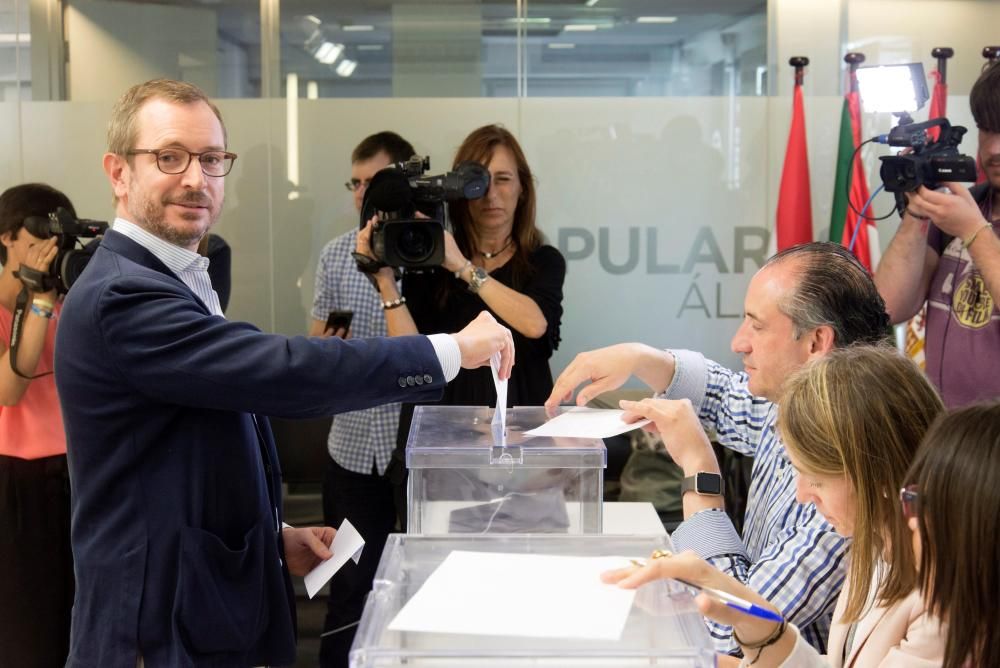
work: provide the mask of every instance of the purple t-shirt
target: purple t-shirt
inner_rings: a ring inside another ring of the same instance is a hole
[[[931,224],[926,243],[940,256],[937,268],[932,277],[928,297],[925,354],[927,374],[939,390],[946,405],[951,408],[1000,397],[1000,311],[989,292],[981,274],[972,262],[969,252],[963,248],[961,239],[945,234]],[[987,220],[992,220],[993,188],[981,187],[972,191]],[[993,232],[997,233],[996,223]]]

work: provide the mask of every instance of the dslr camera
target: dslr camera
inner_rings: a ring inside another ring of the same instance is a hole
[[[21,266],[17,273],[18,278],[33,292],[47,292],[54,289],[60,294],[65,294],[79,277],[92,255],[96,245],[85,247],[79,242],[79,238],[95,238],[104,234],[108,228],[108,223],[76,218],[64,208],[60,207],[46,217],[36,216],[28,216],[23,223],[24,229],[37,238],[46,239],[55,236],[59,238],[57,254],[47,273],[33,268]]]
[[[912,152],[899,155],[881,156],[880,176],[887,191],[895,194],[897,208],[901,214],[907,205],[904,193],[916,191],[921,185],[935,190],[942,181],[976,181],[976,166],[974,158],[959,153],[958,146],[967,130],[960,126],[952,126],[946,118],[936,118],[925,122],[901,124],[891,130],[887,136],[880,137],[880,142],[899,147],[910,147]],[[927,130],[935,127],[940,127],[939,139],[928,143]]]
[[[490,178],[488,170],[481,164],[471,161],[462,162],[452,171],[433,176],[425,175],[430,168],[430,158],[414,155],[408,161],[394,164],[376,173],[366,191],[361,208],[360,223],[362,229],[371,217],[378,214],[379,220],[372,233],[371,246],[376,261],[373,266],[356,256],[360,270],[370,272],[381,266],[416,268],[438,266],[445,260],[444,229],[446,218],[445,202],[483,198],[489,188]],[[418,212],[427,217],[416,218]]]

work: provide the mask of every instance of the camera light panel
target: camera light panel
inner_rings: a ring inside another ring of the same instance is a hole
[[[856,70],[860,95],[863,107],[866,112],[913,112],[919,109],[929,98],[924,71],[922,63],[909,63],[907,64],[860,67]]]

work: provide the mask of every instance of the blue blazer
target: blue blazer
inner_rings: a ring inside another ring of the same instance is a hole
[[[295,661],[294,599],[280,538],[281,480],[273,437],[265,414],[291,418],[315,417],[397,401],[424,401],[439,398],[445,382],[430,341],[421,336],[346,341],[264,334],[252,325],[213,316],[196,295],[145,248],[111,230],[64,302],[56,343],[56,379],[67,433],[72,495],[72,542],[77,576],[68,667],[134,668],[140,653],[148,667],[286,665]]]

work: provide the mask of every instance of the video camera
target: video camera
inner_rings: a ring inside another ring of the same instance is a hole
[[[76,218],[64,208],[60,207],[46,217],[32,216],[25,218],[23,225],[25,230],[37,238],[47,239],[53,236],[59,237],[57,254],[47,273],[22,265],[17,272],[18,277],[32,292],[47,292],[54,289],[61,294],[65,294],[79,277],[93,253],[93,249],[82,247],[76,248],[80,238],[94,238],[102,235],[108,230],[108,224],[104,222]]]
[[[444,227],[446,216],[445,201],[478,199],[485,195],[490,186],[490,174],[484,166],[472,161],[461,162],[453,171],[434,176],[424,176],[430,165],[429,158],[415,155],[407,161],[394,164],[376,173],[366,191],[361,208],[360,223],[362,229],[371,217],[378,214],[379,221],[372,233],[371,248],[378,266],[405,267],[427,267],[440,265],[444,260]],[[363,272],[368,270],[359,259],[359,267]],[[416,212],[422,213],[427,218],[416,218]]]
[[[974,159],[959,153],[958,146],[967,130],[960,126],[952,126],[946,118],[936,118],[915,124],[909,114],[921,108],[929,98],[923,65],[919,62],[859,67],[855,70],[860,97],[866,112],[889,112],[899,117],[899,123],[886,135],[878,135],[872,140],[884,144],[912,149],[908,153],[879,157],[882,162],[880,174],[885,190],[895,194],[897,208],[901,214],[906,208],[905,193],[916,191],[921,185],[935,190],[941,181],[976,181],[976,168]],[[940,127],[937,139],[929,142],[927,130]]]
[[[912,148],[911,153],[897,155],[881,156],[880,176],[887,191],[895,194],[897,207],[901,213],[907,207],[904,193],[916,191],[921,185],[935,190],[942,181],[976,181],[976,160],[959,152],[958,146],[967,131],[965,127],[952,126],[946,118],[937,118],[920,123],[902,123],[880,139],[891,146]],[[929,143],[926,131],[935,127],[940,127],[939,139]]]

